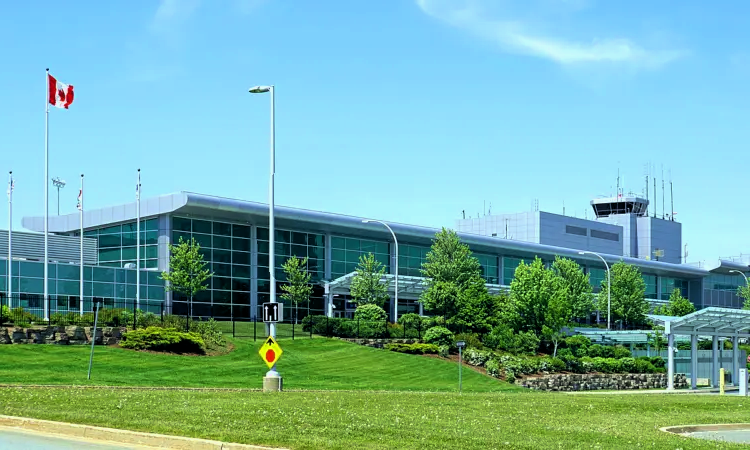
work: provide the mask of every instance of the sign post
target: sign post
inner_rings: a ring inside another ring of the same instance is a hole
[[[90,334],[91,336],[91,344],[90,359],[89,363],[87,379],[90,380],[91,378],[92,365],[93,363],[94,347],[96,338],[96,332],[98,324],[98,318],[99,310],[101,307],[102,301],[98,299],[94,299],[93,307],[95,312],[95,320],[94,325]],[[81,298],[81,303],[83,303],[83,298]]]
[[[726,373],[724,367],[720,368],[719,383],[720,391],[720,395],[724,395],[725,393],[725,375]]]
[[[462,389],[462,350],[466,345],[465,341],[459,341],[455,343],[458,348],[459,352],[459,393],[461,393]]]
[[[270,370],[268,371],[263,379],[263,392],[277,392],[282,390],[282,378],[276,370],[275,365],[281,355],[282,351],[275,338],[272,332],[258,351],[260,355]],[[275,302],[267,302],[262,304],[263,321],[268,325],[274,324],[283,321],[283,304]]]
[[[738,375],[739,383],[739,396],[748,396],[748,370],[745,368],[741,368]]]

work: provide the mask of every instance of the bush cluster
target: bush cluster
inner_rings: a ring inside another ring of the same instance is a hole
[[[504,351],[515,354],[520,354],[535,355],[539,346],[540,342],[539,338],[531,331],[527,332],[514,333],[513,330],[508,327],[500,325],[494,328],[490,334],[484,337],[484,345],[492,349]]]
[[[330,337],[376,339],[399,338],[417,339],[424,336],[426,328],[418,328],[417,326],[405,325],[401,323],[393,324],[386,324],[386,320],[380,321],[371,321],[343,318],[330,318],[322,316],[306,316],[302,321],[303,331]]]
[[[120,346],[124,348],[139,350],[149,350],[176,353],[195,353],[204,354],[206,346],[205,343],[199,334],[190,332],[184,332],[171,328],[149,327],[148,328],[129,331],[124,333]]]
[[[439,353],[439,346],[432,344],[420,344],[422,343],[409,344],[395,343],[385,344],[384,348],[391,351],[403,353],[414,354],[435,354]]]
[[[450,347],[454,345],[454,335],[451,331],[444,327],[440,326],[435,326],[426,331],[423,339],[425,343],[432,344],[439,346],[446,346]]]
[[[372,304],[365,304],[357,306],[354,314],[354,318],[362,321],[379,322],[383,323],[386,321],[387,315],[386,311],[378,305]]]

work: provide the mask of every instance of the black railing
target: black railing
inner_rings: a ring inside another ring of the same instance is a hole
[[[84,299],[82,306],[76,297],[62,296],[48,296],[49,301],[45,302],[43,296],[31,296],[23,294],[11,297],[0,296],[0,325],[20,327],[47,326],[93,326],[95,317],[94,312],[94,300],[102,306],[99,312],[99,323],[103,326],[141,328],[162,323],[164,319],[164,303],[159,301],[142,300],[138,303],[134,300],[114,300],[103,298]]]

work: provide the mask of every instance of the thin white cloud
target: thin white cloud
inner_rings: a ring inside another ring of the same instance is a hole
[[[488,13],[484,11],[479,0],[467,0],[462,3],[456,1],[428,0],[415,0],[422,11],[432,17],[455,27],[496,43],[505,51],[525,54],[547,59],[566,66],[603,63],[612,63],[642,68],[657,68],[683,57],[686,52],[675,50],[653,50],[644,48],[629,39],[621,38],[592,39],[587,42],[577,42],[563,37],[546,35],[533,29],[534,24],[512,16],[509,2],[504,2],[505,14],[500,14],[501,18],[488,18]],[[588,6],[588,0],[556,0],[556,8],[567,7],[574,10],[582,9]],[[555,0],[546,0],[547,5]]]
[[[195,12],[199,7],[201,2],[200,0],[161,0],[152,20],[151,27],[152,31],[159,33],[170,32],[174,32],[188,20],[192,17]]]

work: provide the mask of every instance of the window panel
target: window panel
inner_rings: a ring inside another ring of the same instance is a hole
[[[109,268],[93,267],[93,281],[106,282],[114,282],[115,276],[115,272],[113,268]]]
[[[233,252],[232,253],[232,260],[233,264],[251,265],[251,255],[250,253],[235,251]]]
[[[231,267],[232,267],[232,277],[250,278],[251,275],[250,266],[245,266],[233,264]]]
[[[98,240],[99,248],[121,247],[121,237],[120,233],[115,235],[99,235]]]
[[[258,240],[267,241],[269,240],[269,232],[268,228],[258,227],[257,230],[257,238]]]
[[[170,242],[174,245],[178,245],[181,239],[185,242],[190,242],[191,238],[191,234],[187,232],[182,232],[176,231],[172,233],[172,242]]]
[[[345,238],[340,237],[336,236],[332,236],[331,239],[331,245],[333,249],[346,249],[346,242]]]
[[[21,276],[19,282],[20,288],[20,292],[24,293],[43,294],[44,292],[44,279],[30,278],[25,277]]]
[[[148,231],[144,233],[142,231],[142,236],[141,243],[144,244],[144,243],[148,245],[154,245],[158,244],[158,232],[156,231]]]
[[[129,233],[124,233],[121,235],[122,239],[122,246],[134,246],[136,245],[137,233],[133,232],[127,232]]]
[[[308,250],[308,255],[311,257],[319,259],[325,259],[325,248],[321,247],[309,247]]]
[[[99,249],[99,260],[104,262],[109,261],[117,261],[122,259],[121,256],[122,253],[120,248],[115,248],[111,249]]]
[[[299,245],[292,245],[291,248],[291,252],[290,256],[295,256],[299,258],[304,258],[308,256],[307,253],[307,246]]]
[[[305,246],[307,245],[307,234],[305,233],[295,232],[291,232],[291,243],[293,244]]]
[[[279,243],[283,243],[290,244],[291,242],[291,233],[290,231],[282,230],[275,230],[275,242]]]
[[[216,276],[223,276],[230,277],[232,274],[232,264],[223,264],[214,262],[212,265],[212,270]]]
[[[60,264],[58,267],[58,273],[57,278],[61,279],[70,280],[78,280],[80,277],[80,266]]]
[[[208,221],[192,219],[192,233],[212,234],[212,224]]]
[[[213,262],[226,263],[231,263],[231,253],[230,251],[220,250],[213,250],[213,254],[212,259]]]
[[[360,249],[360,241],[357,239],[350,238],[346,238],[346,242],[345,246],[346,250],[354,250],[359,251]]]
[[[93,295],[95,296],[110,297],[114,297],[114,284],[109,283],[93,282]]]
[[[268,254],[269,252],[269,243],[265,241],[258,241],[258,253],[263,254]]]
[[[233,278],[232,281],[232,289],[235,291],[250,291],[250,281],[249,279],[237,278]]]
[[[195,240],[200,246],[200,247],[204,247],[208,248],[212,247],[212,237],[211,235],[201,234],[197,234],[193,233],[192,236]]]
[[[230,237],[220,236],[213,236],[213,248],[224,249],[231,250],[232,241]]]
[[[312,246],[325,247],[325,237],[324,235],[316,234],[308,234],[307,237],[307,245]]]
[[[231,224],[219,222],[213,222],[213,235],[231,236],[232,232],[232,228]]]
[[[99,235],[108,234],[120,234],[122,230],[120,225],[114,225],[116,226],[112,226],[99,229]]]
[[[251,248],[251,241],[248,239],[237,238],[233,238],[232,241],[232,249],[246,252],[250,252]]]
[[[232,224],[232,236],[235,237],[245,238],[247,239],[251,238],[251,226]]]
[[[211,278],[212,282],[212,288],[216,290],[231,290],[232,282],[231,278],[228,278],[215,276]]]

